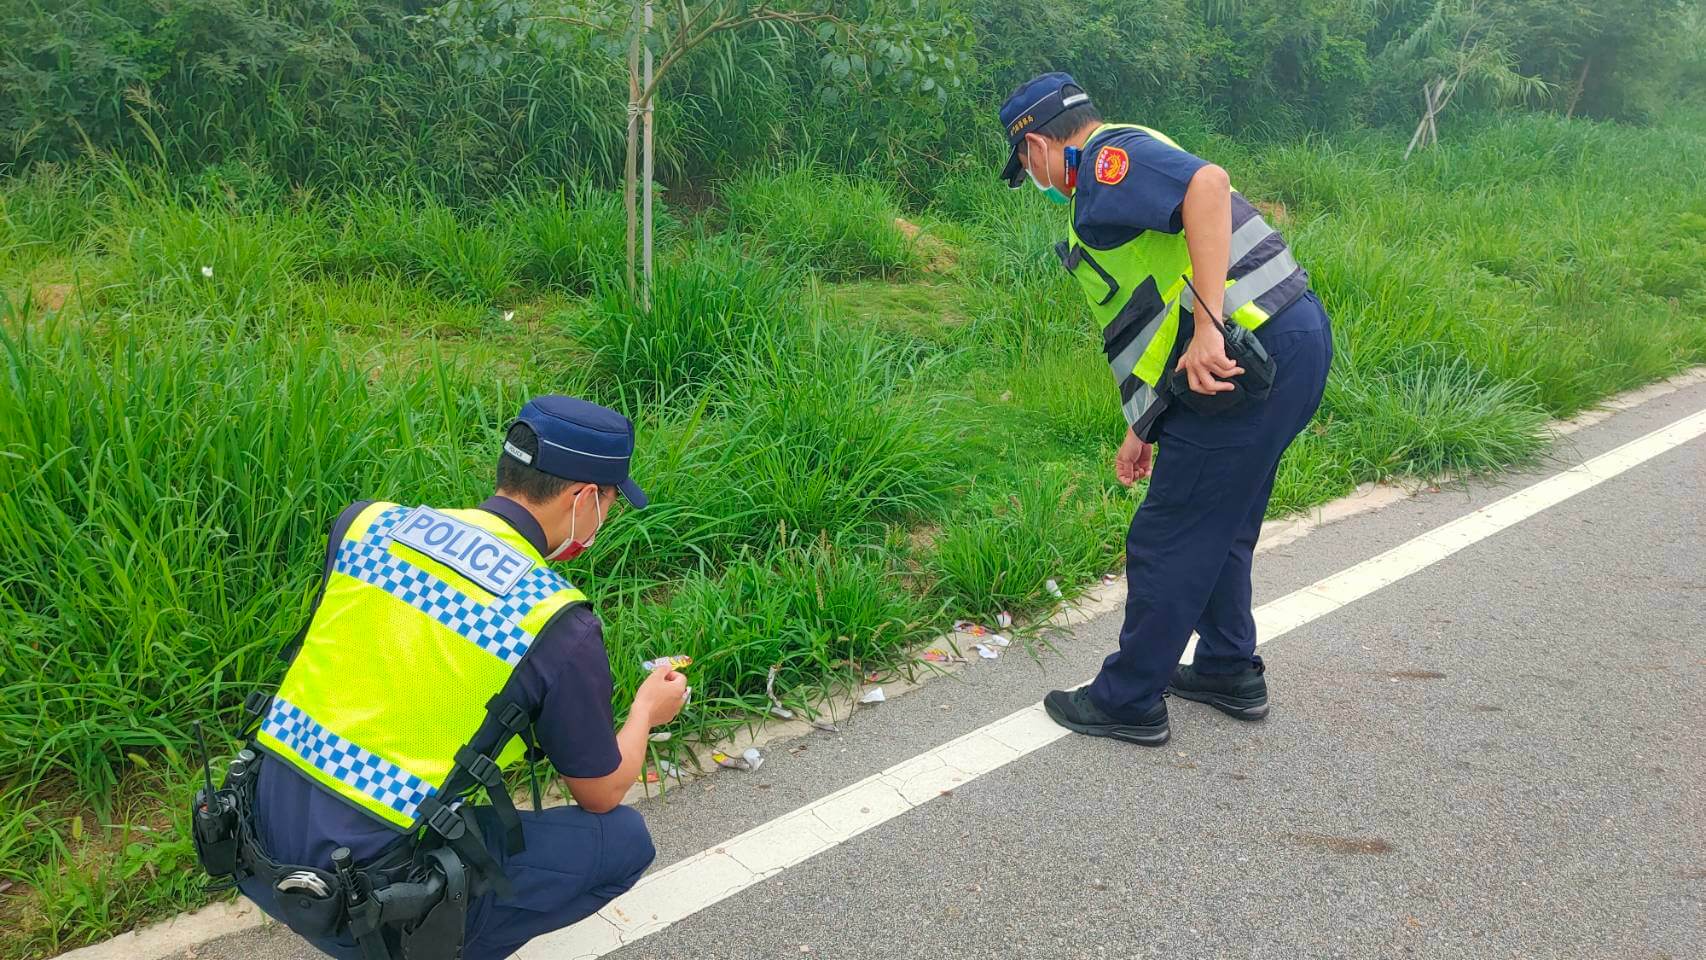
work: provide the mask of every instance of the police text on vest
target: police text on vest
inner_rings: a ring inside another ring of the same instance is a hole
[[[409,513],[392,533],[393,538],[450,567],[493,594],[505,596],[536,563],[494,534],[425,506],[419,506]]]

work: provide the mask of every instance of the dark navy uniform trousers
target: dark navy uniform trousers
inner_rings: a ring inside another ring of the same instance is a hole
[[[625,805],[603,814],[592,814],[575,805],[521,812],[526,848],[522,853],[504,857],[501,830],[494,821],[482,816],[489,847],[497,853],[517,891],[512,899],[500,899],[488,892],[470,905],[463,956],[467,960],[502,960],[533,938],[582,920],[635,885],[656,854],[641,814]],[[362,954],[351,936],[312,940],[314,946],[339,960],[361,960]],[[251,877],[242,884],[242,892],[274,918],[279,916],[270,884]]]
[[[1154,471],[1145,497],[1132,520],[1126,543],[1128,592],[1119,650],[1107,657],[1090,690],[1093,703],[1115,718],[1135,723],[1157,703],[1169,682],[1194,629],[1199,634],[1194,663],[1201,673],[1237,673],[1259,662],[1252,609],[1251,562],[1282,453],[1310,421],[1321,400],[1332,355],[1331,327],[1319,300],[1310,292],[1260,326],[1256,334],[1276,361],[1276,380],[1269,399],[1217,416],[1203,416],[1176,402],[1161,417]]]

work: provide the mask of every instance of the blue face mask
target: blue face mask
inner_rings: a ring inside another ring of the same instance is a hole
[[[1059,205],[1064,205],[1070,203],[1070,198],[1051,183],[1045,187],[1028,168],[1026,173],[1035,187],[1052,203]]]

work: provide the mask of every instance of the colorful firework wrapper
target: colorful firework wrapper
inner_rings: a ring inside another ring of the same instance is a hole
[[[649,672],[665,667],[675,670],[683,669],[691,665],[693,661],[691,656],[685,655],[674,655],[642,661],[642,668]]]

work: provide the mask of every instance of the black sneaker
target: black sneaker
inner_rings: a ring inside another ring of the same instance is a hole
[[[1174,696],[1207,704],[1237,719],[1249,721],[1259,720],[1268,714],[1269,708],[1267,689],[1264,677],[1265,665],[1255,664],[1242,672],[1228,675],[1198,674],[1192,665],[1179,665],[1167,690]]]
[[[1160,701],[1140,723],[1123,723],[1104,713],[1091,701],[1087,687],[1071,691],[1052,691],[1045,697],[1044,704],[1046,713],[1058,724],[1072,731],[1088,735],[1114,738],[1146,746],[1160,746],[1168,741],[1170,733],[1166,704]]]

